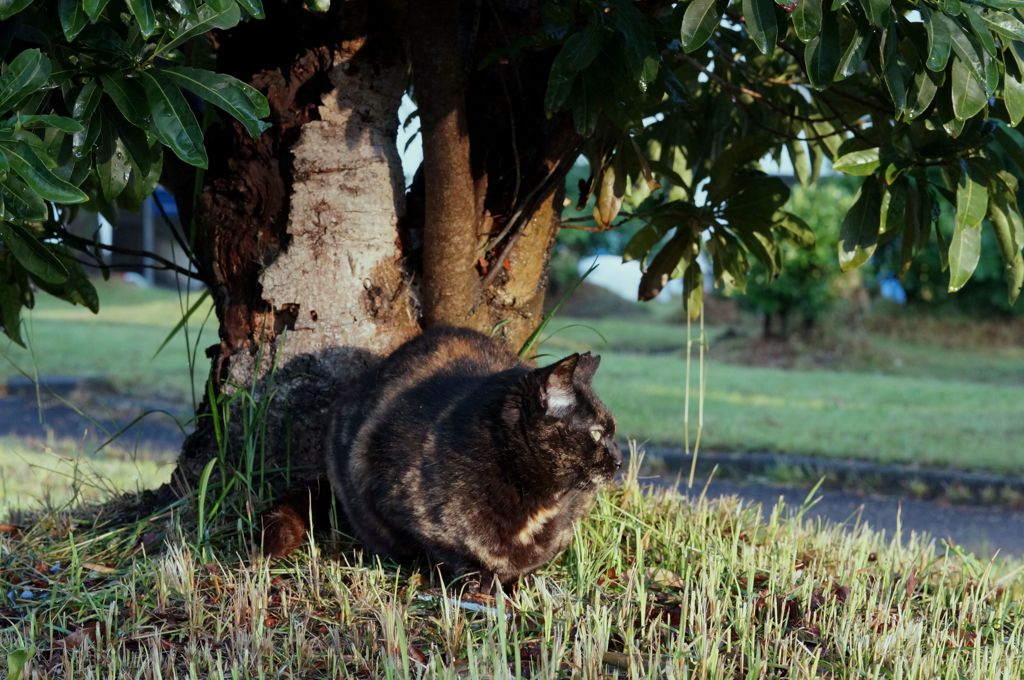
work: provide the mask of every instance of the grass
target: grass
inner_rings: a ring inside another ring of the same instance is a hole
[[[28,349],[22,348],[0,335],[0,381],[25,374],[45,376],[67,375],[107,377],[120,390],[136,395],[185,400],[191,399],[193,383],[201,393],[206,376],[206,359],[201,354],[196,376],[189,376],[185,333],[179,332],[162,351],[154,356],[161,344],[182,316],[184,300],[174,291],[159,289],[145,289],[115,280],[107,281],[95,280],[101,306],[99,315],[44,294],[38,295],[35,309],[23,314],[23,337],[27,339]],[[195,334],[209,307],[207,303],[193,314],[191,342],[195,344]],[[215,341],[216,327],[211,325],[204,334],[205,345]],[[192,294],[191,303],[198,294]]]
[[[712,329],[705,395],[702,446],[728,450],[767,451],[1023,474],[1024,460],[1019,444],[1024,433],[1024,362],[1011,354],[995,357],[965,350],[929,348],[883,337],[872,341],[896,344],[908,359],[889,372],[768,368],[715,361],[717,329]],[[656,443],[678,446],[683,440],[683,407],[685,392],[684,327],[637,322],[570,320],[562,323],[573,326],[553,336],[541,351],[551,354],[588,350],[602,354],[604,360],[594,382],[598,391],[616,414],[621,434]],[[996,376],[986,381],[986,373],[971,373],[982,363]],[[691,401],[696,399],[696,358],[692,379]],[[696,423],[696,408],[691,404],[691,439]],[[584,325],[591,326],[608,338],[608,345]],[[849,362],[861,362],[861,356],[852,356]]]
[[[923,318],[903,322],[870,322],[866,329],[836,331],[823,342],[789,350],[790,368],[758,367],[742,363],[756,341],[749,336],[729,339],[717,328],[709,329],[710,347],[702,445],[722,449],[771,451],[1024,474],[1019,444],[1024,431],[1024,350],[999,323]],[[141,289],[114,281],[100,284],[101,316],[42,295],[26,323],[32,354],[13,345],[1,346],[0,380],[17,374],[14,364],[32,375],[106,375],[122,390],[136,396],[158,395],[188,403],[190,385],[184,334],[178,334],[155,359],[153,354],[182,314],[176,292]],[[551,335],[538,351],[551,356],[592,349],[605,357],[597,378],[598,390],[617,414],[621,433],[652,443],[677,446],[683,441],[684,359],[685,327],[657,321],[664,308],[632,318],[555,319]],[[198,386],[205,375],[205,358],[201,356],[194,378]],[[205,314],[205,308],[192,317],[196,325]],[[697,422],[692,410],[691,436]]]
[[[6,657],[8,677],[201,678],[313,677],[436,678],[563,677],[874,677],[1019,678],[1024,671],[1024,564],[1010,561],[984,562],[921,536],[885,536],[862,527],[843,528],[806,522],[779,505],[766,515],[735,500],[687,500],[669,491],[642,491],[634,468],[622,483],[604,492],[567,551],[507,597],[457,599],[460,583],[443,584],[431,573],[379,562],[341,536],[324,536],[292,557],[273,562],[245,557],[244,531],[212,532],[213,540],[196,540],[193,498],[137,524],[104,529],[102,515],[51,509],[30,528],[0,534],[0,614],[10,625],[0,630],[0,665]],[[232,517],[223,517],[221,529],[235,527]]]
[[[108,498],[113,494],[138,491],[158,486],[169,479],[173,466],[173,460],[158,461],[144,452],[128,452],[116,446],[111,446],[98,453],[86,453],[72,443],[64,442],[35,443],[4,436],[0,441],[0,519],[5,518],[13,511],[35,506],[61,507],[72,501],[90,502]]]

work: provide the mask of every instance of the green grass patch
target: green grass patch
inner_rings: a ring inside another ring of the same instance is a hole
[[[495,678],[500,677],[898,677],[1017,678],[1024,672],[1024,565],[1014,561],[981,562],[971,555],[939,547],[927,536],[889,537],[861,527],[850,530],[803,521],[780,506],[766,514],[733,500],[689,502],[674,493],[641,491],[634,471],[620,484],[603,493],[565,554],[522,583],[510,597],[458,599],[461,583],[442,584],[429,569],[418,571],[375,560],[342,536],[326,536],[291,558],[272,562],[248,558],[236,532],[210,545],[197,546],[190,500],[135,525],[104,529],[89,512],[49,512],[30,528],[0,533],[0,612],[8,625],[0,630],[0,661],[11,676],[54,678],[249,677]]]
[[[105,282],[96,280],[101,306],[99,314],[94,314],[83,307],[71,305],[47,295],[38,295],[35,309],[24,313],[22,336],[27,340],[28,350],[0,336],[0,381],[26,374],[43,377],[60,375],[105,376],[119,389],[137,395],[157,396],[168,399],[190,400],[194,383],[200,394],[208,369],[208,361],[200,350],[194,379],[189,375],[188,350],[185,333],[180,331],[158,355],[154,354],[199,293],[192,293],[188,300],[174,291],[159,289],[144,289],[115,280]],[[196,333],[210,306],[207,302],[192,315],[190,343],[196,344]],[[215,318],[204,332],[202,347],[216,340]]]
[[[0,518],[7,518],[12,510],[28,508],[42,504],[49,507],[64,507],[68,502],[95,501],[107,498],[116,493],[140,491],[144,488],[153,488],[167,481],[173,468],[173,461],[158,461],[142,452],[127,452],[116,446],[110,446],[97,453],[86,453],[70,442],[56,442],[35,445],[10,437],[0,438]]]
[[[767,451],[1023,474],[1024,462],[1019,445],[1024,432],[1024,390],[1019,382],[969,380],[971,367],[982,363],[1005,373],[1017,370],[1011,360],[945,349],[946,362],[939,361],[939,348],[927,351],[904,342],[898,346],[905,352],[919,351],[930,361],[906,362],[901,369],[911,374],[766,368],[707,361],[702,446],[730,450]],[[620,433],[645,441],[678,446],[684,439],[685,357],[685,327],[636,322],[563,320],[552,323],[554,329],[570,324],[578,324],[552,337],[540,351],[556,355],[571,351],[593,350],[604,357],[594,384],[617,416]],[[697,417],[697,348],[693,348],[690,435],[694,437]],[[608,345],[583,325],[590,325],[607,336]],[[676,351],[665,352],[675,337]],[[715,357],[715,344],[712,339],[709,357]]]

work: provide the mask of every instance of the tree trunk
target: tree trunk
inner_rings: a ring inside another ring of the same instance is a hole
[[[268,20],[248,22],[216,39],[218,68],[253,84],[269,97],[273,128],[253,139],[236,123],[207,133],[211,163],[196,205],[197,253],[213,294],[221,342],[209,349],[213,391],[228,398],[242,386],[269,404],[264,446],[267,466],[288,471],[274,480],[280,487],[322,475],[325,431],[332,404],[373,361],[432,323],[452,323],[489,331],[500,323],[504,339],[516,349],[540,321],[548,258],[558,226],[564,175],[575,156],[576,140],[562,119],[546,120],[541,101],[552,54],[539,54],[478,70],[478,58],[533,27],[537,14],[514,3],[495,3],[493,14],[467,2],[410,3],[408,23],[402,4],[359,0],[333,4],[329,15],[314,15],[295,3],[265,3]],[[409,52],[421,118],[425,161],[410,192],[408,210],[396,140],[399,103],[409,84]],[[178,494],[193,487],[206,463],[218,450],[210,417],[200,418],[196,432],[186,442],[172,483]],[[243,417],[232,413],[227,463],[240,459],[243,439],[253,440]],[[205,402],[200,413],[208,416],[213,405]]]

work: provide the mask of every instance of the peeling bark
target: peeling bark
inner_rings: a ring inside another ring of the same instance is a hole
[[[366,367],[426,326],[439,323],[466,325],[486,332],[502,321],[502,338],[516,350],[540,322],[549,256],[558,227],[563,180],[578,147],[570,120],[545,117],[542,100],[554,52],[529,52],[479,70],[481,57],[535,29],[538,16],[534,4],[497,2],[490,6],[466,2],[410,3],[408,23],[401,0],[333,3],[329,15],[314,15],[295,2],[265,1],[268,20],[248,22],[217,38],[218,69],[254,84],[269,97],[273,128],[255,139],[234,123],[207,134],[211,164],[196,209],[198,255],[212,291],[220,328],[220,343],[210,348],[212,385],[219,394],[230,395],[242,385],[257,399],[270,399],[264,452],[267,467],[288,470],[270,482],[279,488],[322,475],[327,409]],[[406,201],[396,144],[397,110],[410,76],[406,53],[412,54],[415,94],[422,118],[424,163]],[[186,443],[173,481],[177,494],[193,487],[208,460],[219,450],[208,418],[204,418]],[[253,438],[240,414],[232,413],[227,465],[241,461],[240,441]]]
[[[214,362],[212,378],[221,393],[230,394],[238,385],[251,389],[257,399],[272,399],[265,442],[267,458],[288,469],[291,482],[321,475],[326,411],[338,393],[379,354],[385,354],[418,331],[415,303],[402,261],[397,224],[404,205],[404,187],[396,145],[397,111],[407,80],[404,54],[393,30],[373,33],[393,40],[355,35],[341,42],[308,45],[318,32],[301,33],[306,23],[325,19],[278,6],[280,14],[298,23],[294,56],[284,54],[285,63],[250,74],[248,79],[267,94],[272,106],[273,131],[251,140],[236,125],[213,146],[222,162],[212,166],[196,214],[208,248],[202,255],[209,262],[222,342],[210,351]],[[184,447],[174,481],[183,488],[192,484],[216,448],[211,428],[202,423]],[[225,61],[265,39],[266,21],[239,30],[253,33],[227,38],[220,48]],[[365,34],[391,24],[391,18],[370,12],[361,18]],[[235,446],[243,433],[233,430],[229,441]],[[274,30],[289,33],[279,22]],[[240,416],[231,423],[245,427]]]

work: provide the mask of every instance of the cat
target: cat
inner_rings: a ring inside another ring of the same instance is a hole
[[[594,392],[591,384],[601,357],[575,353],[543,368],[532,368],[494,339],[465,328],[437,327],[407,342],[369,373],[356,393],[339,397],[326,448],[328,479],[356,538],[375,553],[401,561],[424,555],[456,577],[477,574],[476,587],[486,590],[509,585],[551,560],[568,546],[575,523],[590,511],[598,488],[612,479],[623,463],[615,441],[615,418]]]

